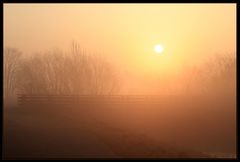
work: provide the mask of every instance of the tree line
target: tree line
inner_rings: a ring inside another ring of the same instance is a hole
[[[117,70],[113,66],[113,65],[104,58],[99,55],[91,55],[80,48],[79,44],[73,42],[70,52],[63,52],[59,50],[52,51],[41,54],[33,54],[29,57],[24,58],[22,53],[17,49],[8,47],[4,49],[4,72],[3,70],[4,78],[4,100],[18,93],[31,95],[34,94],[52,95],[70,95],[74,94],[89,95],[109,95],[118,93],[120,89],[120,79],[117,74]],[[221,55],[213,57],[200,66],[193,66],[185,67],[183,73],[179,73],[179,76],[173,79],[169,88],[171,92],[177,91],[175,85],[180,85],[186,93],[196,92],[205,93],[211,92],[215,93],[219,89],[230,89],[228,88],[236,83],[236,59],[234,55]]]
[[[98,55],[89,55],[81,49],[77,43],[72,43],[71,52],[65,53],[61,51],[57,50],[45,53],[46,54],[36,54],[29,56],[31,57],[24,58],[22,53],[18,50],[14,48],[4,48],[4,97],[7,98],[17,93],[26,94],[41,94],[48,95],[53,94],[62,95],[60,94],[68,95],[72,94],[93,95],[109,95],[117,92],[118,88],[118,79],[115,71],[112,65],[103,58]]]

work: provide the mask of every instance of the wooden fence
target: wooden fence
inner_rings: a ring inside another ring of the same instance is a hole
[[[21,106],[52,106],[57,105],[62,106],[83,105],[113,105],[132,104],[136,104],[140,105],[145,104],[162,104],[164,100],[162,96],[156,96],[136,95],[85,95],[32,95],[18,94],[18,105]]]

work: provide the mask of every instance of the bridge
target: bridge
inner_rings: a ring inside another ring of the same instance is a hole
[[[40,105],[45,106],[50,105],[48,106],[59,105],[63,106],[80,105],[113,105],[132,104],[139,104],[137,105],[146,104],[162,104],[163,102],[171,100],[172,96],[151,95],[34,95],[18,94],[18,105],[21,106],[34,106]]]

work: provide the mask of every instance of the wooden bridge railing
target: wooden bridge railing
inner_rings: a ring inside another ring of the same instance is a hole
[[[157,96],[137,95],[32,95],[18,94],[18,105],[21,106],[45,105],[70,105],[68,106],[75,105],[91,105],[106,104],[110,105],[129,104],[159,104],[163,102],[163,97],[161,96]]]

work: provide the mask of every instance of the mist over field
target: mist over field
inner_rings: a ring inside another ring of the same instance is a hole
[[[61,159],[68,158],[72,159],[87,158],[236,158],[236,4],[201,4],[178,5],[162,4],[150,5],[136,4],[132,5],[122,4],[111,5],[89,4],[56,4],[52,5],[42,4],[4,4],[4,25],[3,78],[4,83],[3,100],[4,104],[3,159]]]

